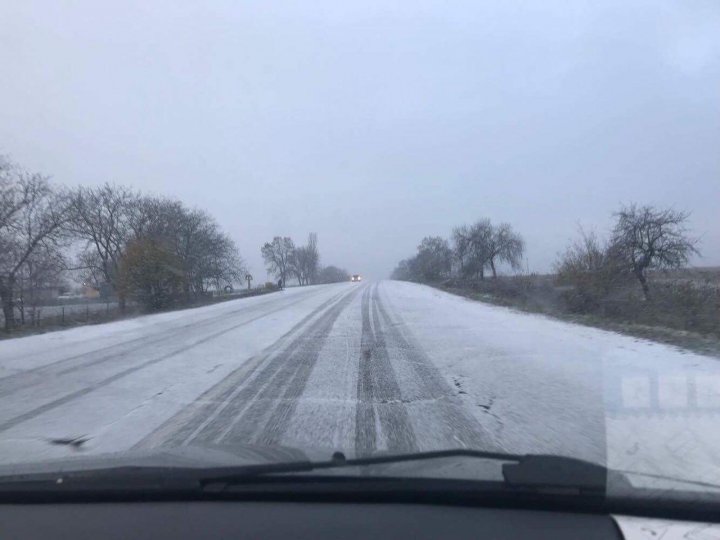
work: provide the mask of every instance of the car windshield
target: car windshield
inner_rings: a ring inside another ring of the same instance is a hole
[[[462,452],[426,459],[320,469],[303,473],[487,480],[504,478],[500,456],[562,456],[623,472],[607,476],[607,496],[640,498],[661,489],[664,498],[716,495],[720,479],[720,31],[720,4],[715,0],[412,2],[47,2],[30,0],[0,6],[2,30],[0,114],[0,473],[94,469],[132,464],[204,468],[350,460],[450,450]],[[519,468],[559,472],[580,462],[526,461]]]

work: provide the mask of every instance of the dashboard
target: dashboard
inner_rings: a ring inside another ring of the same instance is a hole
[[[439,539],[554,539],[614,539],[623,538],[611,516],[554,512],[405,504],[288,503],[266,502],[224,502],[169,502],[0,505],[0,537],[18,539],[71,538],[75,540],[89,539],[202,538],[274,538],[286,540],[295,538],[334,539],[386,538]]]
[[[296,538],[335,539],[385,538],[422,540],[427,539],[554,539],[616,539],[637,540],[652,538],[685,538],[720,539],[720,525],[716,524],[634,517],[528,510],[404,504],[257,502],[149,502],[30,504],[0,504],[0,538],[29,539],[64,538],[76,540],[93,539],[163,539],[262,538],[287,540]]]

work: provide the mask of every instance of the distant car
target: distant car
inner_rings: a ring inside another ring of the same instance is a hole
[[[351,280],[353,282],[358,282],[362,281],[362,277],[358,274],[354,274],[356,275],[352,275]]]

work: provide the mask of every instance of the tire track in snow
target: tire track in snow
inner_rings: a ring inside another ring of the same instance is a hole
[[[299,400],[303,394],[309,378],[317,362],[321,350],[326,342],[335,322],[355,297],[359,289],[355,289],[330,309],[305,333],[298,339],[299,343],[289,345],[284,354],[288,360],[283,364],[289,368],[283,371],[269,383],[249,410],[235,424],[242,427],[239,431],[230,430],[226,436],[229,442],[245,440],[249,437],[256,439],[258,444],[270,446],[279,444],[291,421]],[[274,406],[262,430],[258,429],[254,419],[263,416],[267,417],[266,409],[271,402]],[[297,363],[297,367],[289,378],[288,373],[292,368],[290,364],[294,358]]]
[[[399,359],[408,370],[420,394],[411,401],[406,399],[409,405],[413,402],[431,402],[431,407],[424,407],[423,424],[431,425],[442,433],[437,435],[436,440],[457,442],[451,446],[490,450],[499,449],[485,429],[469,412],[442,376],[432,361],[414,339],[402,322],[398,324],[392,320],[379,292],[379,286],[373,290],[373,303],[377,311],[376,325],[381,326],[387,340],[392,346],[392,350],[400,357]]]
[[[362,327],[360,359],[357,390],[355,449],[356,456],[366,456],[383,447],[392,452],[412,452],[418,449],[416,438],[406,410],[402,401],[400,387],[390,361],[386,342],[382,333],[378,332],[379,318],[377,308],[373,299],[375,295],[368,286],[364,292],[362,303]],[[371,319],[371,303],[374,317],[375,328]],[[373,291],[377,289],[377,285],[373,285]]]
[[[257,316],[226,328],[214,332],[159,356],[122,370],[95,383],[34,408],[0,423],[0,432],[5,431],[19,424],[32,419],[40,415],[88,394],[100,388],[141,370],[213,340],[227,333],[285,309],[289,306],[304,300],[304,298],[295,302],[283,305],[273,310],[265,312]]]
[[[245,444],[262,430],[261,422],[246,415],[257,416],[263,413],[272,415],[265,423],[271,422],[271,439],[277,438],[285,428],[294,408],[294,403],[285,404],[276,398],[276,407],[271,410],[267,403],[272,393],[284,392],[289,394],[282,399],[296,399],[300,396],[323,343],[335,320],[356,295],[357,288],[347,292],[342,292],[315,309],[274,344],[203,394],[195,403],[189,405],[138,444],[137,447],[170,446],[187,445],[193,442],[218,443],[228,436],[233,439],[240,437]],[[302,330],[317,314],[321,314],[307,329]],[[242,421],[242,427],[234,430]]]

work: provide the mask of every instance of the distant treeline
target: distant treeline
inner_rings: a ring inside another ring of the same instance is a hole
[[[699,255],[695,240],[690,237],[686,229],[688,214],[670,209],[660,209],[632,204],[614,213],[615,221],[611,237],[604,243],[593,233],[587,234],[581,231],[581,238],[571,244],[555,263],[559,282],[575,286],[588,300],[599,293],[604,295],[614,282],[630,276],[637,280],[646,299],[650,297],[650,287],[647,276],[654,269],[670,269],[684,267],[692,255]],[[425,237],[418,247],[416,255],[399,263],[392,276],[397,279],[434,281],[451,277],[484,279],[486,270],[490,270],[495,279],[497,263],[505,263],[515,270],[520,269],[525,245],[521,236],[508,224],[493,226],[489,219],[482,219],[473,225],[456,227],[452,232],[451,243],[440,237]]]
[[[451,242],[441,237],[425,237],[418,246],[416,255],[400,262],[392,274],[393,279],[423,281],[436,281],[454,276],[470,279],[484,279],[487,271],[491,272],[493,277],[497,277],[498,264],[505,263],[516,269],[520,268],[524,251],[524,242],[520,235],[515,232],[509,224],[505,223],[495,226],[487,219],[481,219],[474,224],[456,227],[452,233]]]
[[[291,277],[296,278],[300,286],[304,285],[348,281],[350,276],[346,270],[333,266],[321,267],[316,233],[310,233],[307,244],[303,246],[296,246],[293,240],[289,237],[275,236],[271,242],[265,243],[260,249],[268,271],[284,283]]]
[[[391,276],[396,279],[437,284],[448,289],[487,295],[506,304],[549,313],[593,315],[616,321],[687,330],[720,336],[720,286],[715,282],[667,277],[667,271],[685,268],[692,255],[699,255],[696,242],[687,229],[688,213],[631,204],[614,213],[611,232],[606,239],[583,231],[556,260],[554,274],[549,277],[530,275],[485,280],[487,274],[497,277],[496,266],[503,263],[515,271],[520,270],[524,249],[523,239],[507,223],[496,227],[484,218],[473,225],[454,228],[449,241],[439,237],[426,237],[418,246],[416,255],[399,263]]]

